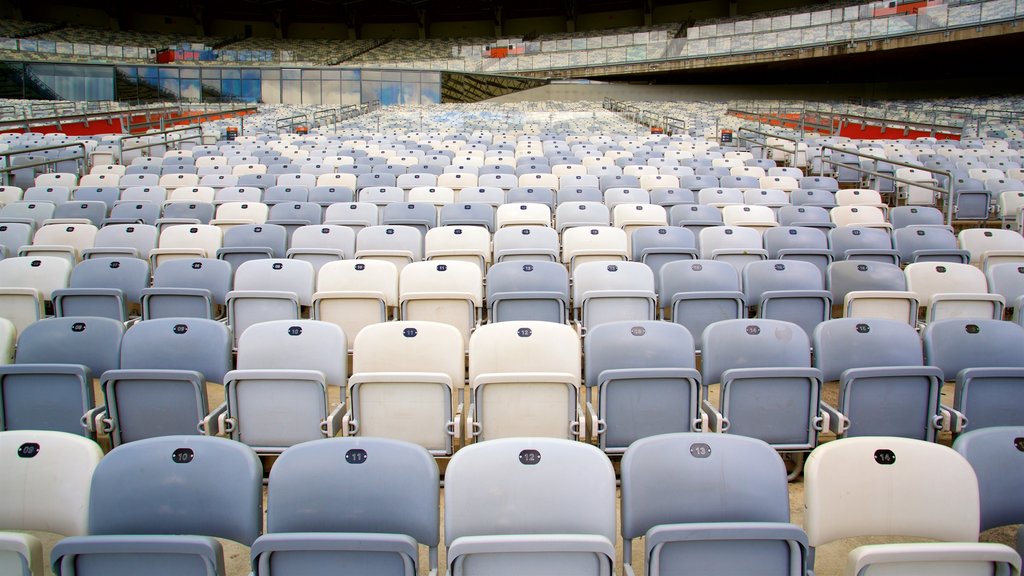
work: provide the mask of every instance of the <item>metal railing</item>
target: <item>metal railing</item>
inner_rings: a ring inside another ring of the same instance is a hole
[[[91,122],[100,121],[109,121],[117,119],[122,121],[122,127],[126,115],[153,114],[165,113],[180,109],[177,105],[163,106],[159,108],[129,109],[105,112],[87,112],[63,115],[41,116],[26,116],[16,119],[0,120],[0,131],[8,131],[14,129],[22,129],[30,133],[33,127],[53,126],[58,130],[62,129],[63,124],[71,122],[82,122],[87,128]]]
[[[185,141],[202,139],[202,134],[201,129],[193,126],[185,126],[187,127],[175,128],[133,136],[130,136],[118,139],[118,157],[123,163],[123,156],[125,151],[146,150],[155,146],[164,146],[173,149],[175,145]],[[165,136],[172,134],[182,133],[185,132],[194,132],[196,133],[180,138],[170,139],[165,137],[160,142],[142,142],[141,140],[161,136]],[[140,140],[138,146],[125,146],[125,140]]]
[[[795,165],[799,148],[800,140],[795,138],[774,133],[765,132],[749,127],[742,127],[736,132],[735,137],[738,141],[754,143],[764,149],[777,150],[787,154],[786,162],[791,166]],[[792,149],[787,146],[771,144],[768,143],[768,138],[773,138],[793,143]],[[744,133],[752,134],[765,137],[765,141],[761,141],[751,138],[743,137]]]
[[[822,145],[821,150],[819,176],[823,176],[825,172],[825,164],[851,169],[859,173],[899,183],[917,187],[937,193],[943,196],[943,203],[946,210],[946,224],[952,226],[954,217],[955,207],[954,182],[952,174],[946,170],[925,167],[883,157],[876,156],[829,145]],[[884,173],[877,170],[879,163],[902,167],[909,168],[945,177],[946,187],[934,186],[922,181],[900,178],[893,173]],[[851,155],[874,162],[875,170],[868,169],[859,164],[852,164],[832,159],[831,155],[825,155],[826,150]]]
[[[14,171],[52,165],[73,160],[78,164],[78,175],[83,174],[88,163],[88,151],[85,142],[76,141],[68,143],[16,150],[9,150],[0,152],[0,179],[6,186],[9,182],[9,174]],[[81,148],[81,154],[37,161],[14,165],[14,157],[29,155],[36,153],[68,148]]]
[[[151,127],[157,127],[161,130],[166,130],[168,125],[194,124],[201,123],[220,117],[236,115],[242,119],[244,129],[244,116],[258,112],[258,108],[254,106],[226,110],[210,111],[195,115],[181,115],[169,118],[163,115],[156,120],[137,123],[130,123],[130,117],[124,121],[125,131],[129,133],[139,129]]]
[[[310,127],[310,120],[308,115],[304,114],[298,114],[281,118],[275,121],[275,129],[278,131],[285,129],[291,130],[298,126]]]

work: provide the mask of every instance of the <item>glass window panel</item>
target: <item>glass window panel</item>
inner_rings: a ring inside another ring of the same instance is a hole
[[[259,101],[262,95],[261,80],[247,80],[243,79],[241,82],[241,99],[245,102],[253,103]]]
[[[301,72],[301,77],[303,81],[312,80],[318,81],[321,79],[320,70],[316,69],[303,69]]]
[[[281,69],[281,78],[285,80],[299,80],[301,77],[301,69]]]
[[[202,100],[202,85],[200,79],[182,79],[180,84],[181,96],[182,100],[197,102]]]
[[[273,79],[269,79],[264,70],[264,75],[262,80],[261,93],[261,101],[268,104],[277,104],[281,103],[281,81],[275,78]]]
[[[436,104],[441,102],[440,94],[440,85],[432,83],[422,83],[420,89],[420,104]]]
[[[322,79],[326,81],[327,80],[341,80],[341,71],[336,69],[328,69],[326,70],[321,70]]]
[[[257,68],[245,68],[241,70],[241,80],[254,80],[258,81],[261,77],[261,71]]]
[[[196,79],[200,78],[200,70],[197,68],[181,68],[180,71],[180,77],[183,79]]]
[[[322,103],[326,105],[336,106],[341,104],[342,100],[341,93],[341,81],[328,80],[322,82],[321,86],[322,92]]]
[[[361,102],[368,102],[376,100],[381,100],[381,82],[374,80],[368,80],[364,78],[361,84]],[[367,71],[363,71],[365,76]]]
[[[262,79],[265,83],[268,80],[281,80],[281,71],[278,69],[261,69],[261,75]]]

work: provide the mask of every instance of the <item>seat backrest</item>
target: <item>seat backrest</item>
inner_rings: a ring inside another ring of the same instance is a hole
[[[824,207],[818,206],[783,206],[779,208],[778,216],[778,220],[781,226],[799,226],[805,223],[817,225],[830,223],[829,213]]]
[[[744,291],[746,304],[750,306],[758,306],[765,292],[794,290],[799,291],[823,290],[823,279],[819,270],[815,265],[807,262],[795,260],[763,260],[748,263],[743,269],[741,282]]]
[[[736,319],[717,322],[708,326],[702,336],[702,380],[705,385],[718,383],[724,371],[735,368],[799,367],[810,367],[810,341],[805,332],[797,325],[789,322],[767,319]]]
[[[1019,352],[1020,346],[1024,345],[1024,328],[1014,323],[1000,320],[986,319],[951,318],[929,322],[923,333],[925,362],[939,368],[943,371],[946,380],[954,380],[959,372],[965,368],[974,367],[1024,367],[1024,359]]]
[[[565,321],[566,308],[569,302],[569,275],[564,265],[548,261],[507,261],[497,263],[489,267],[486,278],[487,302],[490,309],[490,321],[521,320],[544,320],[556,322]]]
[[[141,291],[149,285],[149,262],[140,258],[122,257],[105,257],[83,260],[74,267],[71,274],[69,284],[69,288],[117,288],[123,291],[126,302],[137,303],[141,301]]]
[[[269,248],[273,258],[285,258],[288,242],[288,230],[283,226],[272,224],[241,224],[232,227],[224,232],[222,242],[223,248]]]
[[[855,226],[841,226],[829,231],[829,237],[835,257],[839,259],[846,259],[845,252],[852,249],[883,250],[892,250],[892,241],[889,232],[883,229]]]
[[[935,443],[912,439],[891,437],[853,437],[833,441],[817,446],[805,463],[805,510],[804,525],[812,547],[843,538],[859,536],[896,536],[929,538],[958,542],[977,542],[979,530],[979,500],[977,479],[969,463],[953,450]]]
[[[315,272],[311,263],[302,260],[282,258],[261,258],[243,262],[235,271],[233,286],[234,291],[252,290],[257,291],[271,291],[290,292],[295,294],[300,306],[310,306],[315,282]]]
[[[943,227],[924,225],[910,225],[895,229],[893,233],[893,244],[903,263],[914,263],[914,252],[921,250],[948,250],[955,253],[958,249],[956,237],[950,230]]]
[[[660,305],[668,308],[674,294],[686,292],[716,292],[727,291],[736,292],[740,290],[740,277],[733,266],[725,262],[709,260],[692,260],[666,263],[661,270],[661,278],[659,292]]]
[[[883,290],[906,291],[906,278],[902,270],[896,264],[859,260],[835,261],[830,264],[827,270],[826,281],[827,288],[832,292],[834,302],[839,303],[844,301],[846,294],[852,291],[870,291]]]
[[[895,229],[913,225],[942,226],[945,224],[943,215],[941,211],[935,207],[923,206],[898,206],[890,209],[889,216],[890,221]]]
[[[231,289],[233,270],[228,262],[211,258],[188,259],[169,260],[160,264],[154,271],[153,286],[163,288],[202,288],[210,291],[214,302],[218,304],[224,304],[227,292]]]
[[[342,387],[346,384],[348,368],[347,355],[348,345],[346,336],[340,327],[334,324],[312,320],[297,319],[293,320],[275,320],[254,324],[245,330],[239,338],[236,365],[238,370],[261,369],[284,369],[315,370],[324,374],[326,384]]]
[[[396,266],[391,262],[371,260],[344,260],[324,264],[318,272],[316,288],[318,292],[336,292],[379,293],[389,307],[397,306],[398,296],[398,272]]]
[[[780,258],[780,251],[785,249],[794,250],[806,249],[817,250],[829,250],[828,239],[825,233],[819,229],[799,226],[780,226],[766,229],[763,234],[763,242],[769,258],[774,259]]]
[[[425,546],[436,547],[439,541],[439,472],[432,456],[423,447],[402,441],[372,437],[319,439],[290,447],[277,459],[269,476],[267,498],[267,533],[302,532],[376,533],[409,535]],[[316,502],[317,506],[308,506],[308,502]]]
[[[981,263],[986,252],[993,250],[1010,250],[1019,251],[1024,250],[1024,239],[1018,231],[984,228],[962,229],[958,235],[960,247],[970,252],[972,262]]]
[[[325,248],[341,250],[345,258],[354,258],[355,246],[355,232],[350,228],[344,226],[332,225],[311,224],[296,228],[292,234],[290,246],[294,249],[309,248]]]
[[[984,294],[988,292],[988,284],[984,274],[979,268],[967,264],[938,262],[916,262],[908,265],[904,270],[907,280],[907,289],[917,293],[923,303],[929,302],[934,295],[944,293],[971,293]]]
[[[820,323],[814,330],[812,341],[814,352],[814,366],[822,371],[824,381],[837,381],[845,370],[852,368],[891,366],[919,366],[923,364],[923,355],[920,338],[914,328],[906,323],[893,320],[873,318],[837,318]]]
[[[80,364],[89,368],[93,377],[98,378],[104,371],[119,368],[122,340],[125,330],[123,323],[109,318],[93,317],[66,317],[62,318],[44,318],[29,325],[20,332],[16,354],[16,363],[21,364]]]
[[[579,337],[573,328],[567,325],[541,321],[523,321],[519,322],[503,322],[482,325],[473,332],[469,344],[469,379],[471,384],[479,374],[535,372],[566,374],[573,377],[578,384],[580,379],[581,367],[579,362],[581,351]]]
[[[674,524],[732,522],[760,522],[785,523],[790,521],[789,496],[784,464],[772,447],[760,440],[737,435],[697,433],[663,434],[638,440],[629,447],[621,462],[622,493],[621,516],[623,538],[630,539],[639,537],[655,526]]]
[[[164,228],[160,234],[158,242],[158,248],[200,248],[206,251],[207,257],[213,257],[217,249],[222,245],[222,232],[218,227],[206,224],[190,224],[188,225],[175,225]]]
[[[590,328],[584,340],[585,386],[593,388],[601,384],[601,374],[608,370],[622,370],[646,368],[695,368],[694,341],[689,331],[680,324],[656,321],[621,321],[600,324]]]
[[[94,470],[103,456],[101,448],[93,441],[78,435],[52,431],[16,430],[0,432],[0,483],[4,488],[5,496],[0,501],[0,529],[42,531],[69,536],[88,534],[89,495]]]
[[[728,249],[726,250],[745,249],[761,250],[763,245],[761,236],[755,229],[741,226],[727,226],[723,225],[701,229],[699,237],[701,259],[711,259],[715,250]]]
[[[89,502],[89,533],[94,535],[180,534],[219,537],[250,546],[262,531],[262,467],[256,453],[244,444],[223,438],[198,436],[168,436],[140,440],[120,445],[105,456],[95,470]]]
[[[366,251],[401,251],[409,253],[413,261],[422,260],[423,256],[423,234],[417,227],[401,225],[380,225],[378,226],[369,226],[359,230],[356,236],[356,248],[357,254]]]
[[[232,340],[229,330],[223,322],[198,318],[163,318],[137,322],[125,333],[120,350],[120,365],[122,369],[150,369],[193,370],[201,373],[208,382],[222,383],[224,375],[234,366],[231,352]]]
[[[610,461],[599,449],[579,442],[545,438],[505,438],[465,446],[452,457],[445,474],[445,541],[448,546],[458,538],[483,535],[570,534],[590,534],[603,536],[615,542],[615,476]],[[581,478],[581,483],[566,482],[565,478]]]
[[[971,430],[957,437],[952,448],[966,458],[976,473],[979,488],[981,511],[981,530],[1007,525],[1020,524],[1024,518],[1024,454],[1024,427],[993,427]]]
[[[356,335],[353,347],[352,374],[380,372],[408,372],[441,373],[449,376],[455,389],[462,390],[465,374],[465,346],[461,335],[456,328],[443,323],[424,321],[394,321],[367,325]]]

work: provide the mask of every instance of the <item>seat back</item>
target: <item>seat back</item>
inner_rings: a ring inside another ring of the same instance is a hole
[[[1024,458],[1021,454],[1024,443],[1024,428],[1017,426],[973,429],[957,437],[952,447],[969,462],[976,474],[979,488],[981,511],[980,529],[984,531],[994,527],[1024,523]],[[1021,549],[1021,535],[1018,531],[1017,550]]]
[[[496,229],[492,242],[494,252],[493,257],[494,262],[518,260],[542,260],[559,261],[560,240],[557,232],[550,227],[533,225],[534,226],[512,226]]]
[[[506,321],[539,320],[561,323],[567,322],[567,311],[569,303],[569,277],[565,266],[554,262],[538,261],[515,262],[507,261],[492,265],[488,270],[486,282],[487,292],[488,317],[490,322]]]
[[[0,502],[0,529],[50,532],[68,536],[86,534],[88,530],[89,496],[94,470],[104,454],[94,441],[75,435],[54,431],[18,430],[0,432],[0,476],[6,495]]]
[[[615,262],[589,261],[577,265],[572,275],[573,303],[576,319],[581,322],[585,330],[602,323],[623,320],[640,321],[654,319],[656,302],[655,287],[653,271],[646,265],[640,262]]]
[[[345,387],[348,376],[347,345],[346,336],[341,328],[333,324],[319,321],[298,319],[294,320],[273,320],[252,325],[239,337],[236,365],[239,370],[282,369],[314,370],[323,373],[327,385]]]

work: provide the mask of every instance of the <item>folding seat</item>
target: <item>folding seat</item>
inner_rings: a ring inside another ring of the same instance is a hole
[[[701,259],[721,260],[731,264],[739,273],[748,262],[767,259],[767,253],[763,248],[761,236],[754,228],[738,226],[722,226],[706,227],[699,232],[699,247]]]
[[[663,206],[667,209],[682,204],[695,204],[695,198],[693,192],[686,188],[674,187],[655,187],[650,190],[650,199],[652,204]]]
[[[216,252],[221,246],[223,233],[218,227],[207,224],[182,224],[168,226],[161,231],[157,247],[150,252],[150,256],[154,270],[163,262],[175,259],[196,257],[201,258],[215,257]]]
[[[239,176],[237,185],[241,187],[250,187],[264,190],[275,185],[276,180],[274,175],[263,173],[244,173],[242,174],[235,174]]]
[[[249,325],[237,340],[238,355],[235,368],[224,376],[226,404],[217,414],[220,429],[232,438],[250,446],[259,453],[278,453],[292,445],[324,437],[332,437],[341,431],[344,401],[331,409],[332,390],[344,390],[347,380],[347,339],[341,328],[332,323],[294,318],[268,319]]]
[[[534,260],[559,261],[560,245],[558,234],[552,227],[535,226],[511,226],[496,229],[492,241],[494,262],[518,260]]]
[[[835,199],[835,192],[827,190],[799,188],[790,192],[790,202],[795,206],[815,206],[830,209],[838,205]]]
[[[1015,317],[1020,317],[1022,305],[1022,296],[1024,296],[1024,265],[1017,263],[1003,263],[989,266],[985,273],[988,283],[989,292],[1003,296],[1005,304],[1004,312]]]
[[[612,212],[612,225],[621,229],[627,234],[627,247],[631,249],[629,241],[634,231],[646,227],[663,227],[668,225],[668,213],[664,207],[652,204],[638,204],[620,203],[615,206]]]
[[[575,330],[568,325],[539,321],[486,323],[473,332],[469,344],[469,409],[467,415],[467,437],[476,442],[514,436],[535,436],[574,439],[584,435],[585,420],[580,403],[580,339]]]
[[[276,185],[268,188],[262,193],[262,201],[269,205],[290,202],[304,202],[308,201],[309,195],[309,188],[305,186],[295,185]]]
[[[659,285],[659,303],[662,318],[684,326],[693,334],[701,334],[711,324],[719,321],[745,317],[744,296],[740,289],[740,276],[729,263],[709,260],[667,262],[661,269]]]
[[[914,439],[886,437],[859,437],[837,440],[818,447],[807,460],[805,471],[805,510],[804,523],[809,545],[813,548],[844,538],[869,536],[893,538],[926,538],[932,542],[876,544],[858,547],[849,553],[847,565],[849,574],[931,574],[948,569],[957,574],[1018,574],[1020,559],[1012,549],[1000,544],[978,543],[979,517],[978,481],[970,465],[963,457],[946,447]]]
[[[590,437],[607,453],[621,453],[636,440],[660,434],[701,430],[707,425],[700,407],[702,398],[700,376],[695,367],[693,339],[688,330],[677,324],[659,321],[623,321],[604,323],[593,327],[584,338],[585,382],[590,395],[587,404],[591,419]]]
[[[640,165],[633,163],[627,163],[623,168],[623,175],[631,175],[640,178],[645,175],[657,175],[657,170],[654,166]]]
[[[132,186],[122,190],[120,198],[121,201],[140,201],[151,202],[162,206],[166,202],[168,193],[166,188],[159,186]]]
[[[198,187],[200,179],[198,175],[194,173],[168,173],[160,176],[156,185],[162,186],[168,189],[172,189],[194,187]]]
[[[168,202],[163,205],[161,216],[155,223],[161,232],[167,227],[180,224],[209,224],[215,214],[215,207],[212,203],[204,202],[196,202],[181,201],[177,202]]]
[[[558,205],[568,202],[580,202],[584,201],[591,202],[603,202],[603,194],[600,188],[596,186],[563,186],[556,191],[556,210]]]
[[[1004,301],[1001,295],[989,293],[986,277],[982,271],[968,264],[950,263],[917,262],[908,265],[904,270],[907,280],[907,290],[917,293],[924,310],[923,321],[927,323],[946,318],[985,318],[1002,319]]]
[[[837,261],[842,260],[870,261],[899,264],[899,254],[892,246],[892,238],[886,229],[858,226],[841,226],[830,230],[828,234],[834,257]]]
[[[274,224],[239,224],[225,231],[223,236],[222,245],[216,252],[217,259],[225,260],[231,264],[236,271],[241,264],[250,260],[268,258],[285,258],[288,242],[287,230],[282,226]]]
[[[334,323],[343,329],[351,345],[363,328],[371,324],[389,321],[397,316],[399,275],[396,267],[391,262],[372,260],[326,262],[317,272],[316,292],[312,296],[312,319]]]
[[[227,326],[222,322],[203,318],[172,317],[146,320],[132,325],[121,340],[120,367],[103,373],[102,382],[105,404],[101,419],[102,430],[109,435],[113,446],[157,436],[211,434],[220,432],[216,415],[210,417],[210,396],[221,398],[224,375],[232,368],[231,337]]]
[[[259,459],[248,447],[225,439],[187,436],[170,436],[129,443],[112,451],[96,466],[89,499],[89,535],[66,538],[55,545],[51,559],[56,574],[86,576],[96,574],[116,576],[139,573],[192,575],[205,574],[224,576],[223,548],[216,538],[223,538],[249,547],[259,535],[262,527],[262,471]]]
[[[42,531],[68,536],[84,535],[88,532],[89,510],[88,504],[93,472],[104,454],[99,446],[91,440],[61,432],[26,430],[0,432],[0,482],[5,488],[6,497],[0,503],[0,529],[11,532],[0,532],[0,563],[9,575],[37,576],[47,573],[44,569],[43,547],[39,539],[27,531]]]
[[[267,172],[268,166],[263,164],[255,163],[247,163],[243,162],[235,163],[229,159],[229,163],[232,175],[239,176],[239,186],[252,185],[250,184],[245,184],[246,181],[250,182],[257,181],[264,185],[260,187],[266,187],[272,180],[268,178],[255,178],[257,179],[247,178],[250,176],[259,176],[263,177],[267,176]]]
[[[477,186],[464,188],[456,191],[456,202],[486,203],[496,207],[505,202],[505,192],[502,188],[490,186]]]
[[[753,166],[732,166],[730,169],[730,176],[722,177],[720,180],[723,186],[726,186],[726,181],[733,182],[735,178],[741,178],[750,183],[752,178],[758,184],[745,184],[741,186],[738,185],[734,187],[751,188],[755,188],[759,187],[759,178],[766,176],[766,172],[764,168]]]
[[[796,261],[763,260],[748,263],[742,270],[742,282],[745,302],[748,307],[756,308],[758,318],[768,318],[790,322],[798,325],[809,335],[820,322],[828,320],[831,315],[831,293],[824,289],[823,277],[814,265],[806,262]]]
[[[273,224],[282,226],[286,229],[289,240],[297,228],[309,225],[317,225],[321,223],[322,217],[322,210],[319,204],[312,202],[289,202],[275,204],[270,207],[266,224]]]
[[[504,190],[509,190],[518,186],[518,178],[515,174],[513,168],[509,167],[505,167],[509,171],[501,173],[496,173],[482,174],[477,178],[477,187],[495,187]]]
[[[792,260],[807,262],[816,266],[820,270],[823,280],[828,266],[833,260],[833,255],[828,243],[828,237],[819,229],[797,225],[795,226],[783,226],[766,229],[763,235],[763,241],[769,259]]]
[[[412,262],[401,270],[399,282],[399,303],[401,318],[407,321],[427,321],[444,323],[457,327],[468,345],[470,334],[480,322],[483,304],[483,272],[477,264],[461,261],[440,262]]]
[[[919,307],[917,295],[907,291],[906,278],[901,269],[894,264],[865,261],[849,260],[851,261],[837,261],[829,265],[826,276],[826,286],[832,295],[835,316],[870,318],[886,318],[901,321],[916,327]]]
[[[464,261],[477,265],[484,274],[491,261],[492,256],[491,237],[487,229],[479,226],[441,226],[428,231],[424,238],[424,255],[426,260],[439,261]]]
[[[353,370],[349,382],[350,405],[344,419],[347,436],[383,437],[419,444],[435,455],[452,455],[454,438],[462,439],[463,406],[462,402],[465,371],[465,342],[457,328],[445,323],[403,320],[369,325],[360,331],[353,346]]]
[[[445,502],[444,527],[449,573],[467,576],[482,574],[519,574],[540,571],[556,565],[559,575],[611,574],[615,560],[615,474],[606,456],[597,448],[580,443],[548,438],[509,438],[461,448],[451,460],[445,474]],[[582,479],[580,486],[563,481],[570,477]]]
[[[702,204],[685,204],[672,207],[669,211],[669,223],[673,226],[680,226],[691,230],[699,241],[699,233],[704,228],[723,225],[723,217],[720,209],[716,207]]]
[[[349,227],[357,234],[362,228],[379,225],[379,209],[375,204],[367,202],[354,202],[350,203],[336,203],[327,207],[323,215],[323,223]]]
[[[888,230],[892,228],[891,224],[887,221],[885,214],[880,208],[873,206],[861,206],[859,205],[847,206],[840,205],[830,210],[830,218],[837,228],[847,227],[851,226],[880,228]]]
[[[391,203],[397,203],[404,202],[406,194],[404,190],[395,186],[376,186],[360,188],[357,197],[360,202],[367,202],[375,204],[379,207],[383,207]]]
[[[622,460],[621,526],[624,540],[623,557],[626,574],[632,574],[632,540],[643,537],[645,541],[643,549],[647,575],[675,574],[684,575],[715,574],[806,574],[808,561],[807,536],[798,525],[791,523],[785,467],[771,447],[756,439],[730,435],[679,433],[646,438],[631,445]]]
[[[632,175],[616,174],[599,175],[599,186],[603,192],[613,188],[639,188],[640,184],[639,177]]]
[[[578,323],[584,335],[590,328],[607,322],[654,320],[657,305],[653,271],[641,262],[612,262],[590,261],[576,265],[572,274],[574,320]]]
[[[915,262],[949,262],[967,264],[970,258],[970,253],[966,250],[958,249],[956,237],[949,228],[924,225],[913,225],[895,229],[893,235],[893,244],[899,255],[902,264],[909,264]]]
[[[586,174],[582,166],[578,166],[579,170],[574,174],[555,174],[559,176],[559,189],[564,188],[576,188],[583,187],[600,189],[600,178],[596,176]]]
[[[64,258],[73,264],[82,259],[82,251],[93,246],[98,229],[96,225],[77,223],[53,223],[43,225],[35,231],[32,243],[24,246],[18,251],[18,255],[38,257],[43,256],[51,256]]]
[[[71,200],[71,188],[67,186],[34,186],[25,189],[21,201],[28,202],[48,202],[56,206]]]
[[[466,188],[481,186],[478,182],[478,176],[474,173],[465,171],[449,172],[447,170],[453,167],[445,167],[446,172],[439,176],[437,180],[437,185],[450,188],[457,191]]]
[[[334,225],[309,224],[296,227],[292,235],[285,257],[308,261],[313,265],[315,271],[319,271],[320,267],[329,262],[354,258],[355,248],[355,233],[350,228]]]
[[[898,229],[910,226],[945,226],[945,221],[942,213],[939,209],[929,206],[899,206],[889,209],[889,215],[890,221],[894,229]]]
[[[550,209],[554,209],[556,202],[556,194],[554,188],[540,187],[534,186],[532,187],[516,187],[508,190],[506,194],[506,203],[534,203],[546,205]]]
[[[663,227],[650,226],[638,228],[631,234],[631,260],[644,263],[654,272],[655,286],[659,286],[661,267],[670,262],[681,260],[691,260],[697,258],[696,242],[693,232],[685,228],[677,227]]]
[[[723,223],[727,226],[739,226],[752,228],[760,234],[769,229],[778,225],[774,212],[770,207],[761,205],[727,205],[722,208]]]
[[[381,224],[388,226],[404,226],[416,228],[421,234],[425,234],[430,229],[437,225],[437,210],[431,202],[410,202],[394,202],[384,205],[381,211]]]
[[[483,202],[459,202],[444,205],[440,209],[438,215],[440,226],[477,226],[485,228],[489,233],[494,231],[496,209],[491,204]]]
[[[615,188],[609,188],[604,191],[604,202],[610,210],[614,210],[617,205],[625,203],[628,204],[650,204],[650,194],[646,189],[640,188],[617,187]]]
[[[209,224],[219,227],[225,234],[232,228],[245,224],[262,224],[266,222],[269,212],[269,206],[262,202],[254,202],[244,201],[242,202],[226,202],[218,205],[213,219],[209,220]]]
[[[994,264],[1006,262],[1024,262],[1024,239],[1018,231],[983,228],[962,229],[958,235],[959,246],[971,254],[970,262],[983,270]]]
[[[699,204],[711,206],[719,208],[732,204],[744,204],[743,190],[736,188],[705,188],[698,191],[697,200]]]
[[[364,574],[412,576],[418,573],[419,555],[418,544],[428,547],[429,569],[436,573],[436,549],[439,542],[439,475],[434,459],[421,448],[404,442],[380,438],[338,439],[318,440],[289,448],[276,461],[268,482],[267,511],[267,532],[252,545],[252,562],[255,576],[282,574],[305,576],[326,573],[342,564]],[[311,499],[320,503],[315,510],[301,505]],[[337,491],[338,479],[347,487]]]
[[[232,267],[227,261],[204,258],[182,258],[161,263],[154,271],[152,287],[142,290],[142,313],[144,319],[171,318],[205,318],[209,319],[222,317],[227,293],[231,287]]]
[[[0,430],[54,430],[95,438],[93,378],[119,366],[121,342],[125,327],[119,320],[95,317],[42,318],[20,330],[14,364],[0,365],[0,399],[3,403]]]
[[[550,226],[552,213],[549,205],[537,203],[506,203],[497,207],[495,218],[497,229],[509,226]]]
[[[610,210],[602,202],[577,202],[571,201],[561,203],[557,206],[555,214],[555,222],[557,231],[561,233],[571,226],[608,226],[611,222]]]
[[[571,274],[581,263],[595,261],[612,261],[627,260],[629,255],[628,238],[624,230],[610,226],[580,226],[567,229],[562,233],[562,244],[561,261],[568,266]]]
[[[149,286],[150,269],[148,261],[133,257],[99,257],[77,263],[72,270],[67,288],[58,288],[53,291],[54,315],[60,317],[90,316],[110,318],[126,323],[130,316],[140,315],[141,296],[143,289]]]
[[[717,177],[709,175],[695,175],[693,176],[684,176],[680,178],[680,187],[689,189],[695,192],[708,188],[719,188],[720,182]]]
[[[33,225],[25,222],[6,222],[0,221],[0,256],[6,257],[11,256],[16,256],[21,248],[24,246],[30,245],[34,231]]]
[[[1024,433],[1021,426],[1009,426],[972,430],[956,438],[952,447],[970,463],[977,477],[979,489],[981,522],[979,527],[983,531],[1000,526],[1020,524],[1024,518],[1024,489],[1019,445]],[[1016,548],[1019,554],[1024,547],[1024,537],[1017,527]]]
[[[486,297],[488,322],[521,321],[545,321],[565,324],[569,317],[569,276],[565,267],[558,263],[547,261],[508,261],[494,264],[488,270],[485,284],[487,289]]]
[[[184,187],[168,187],[169,191],[166,204],[179,203],[213,203],[216,193],[214,189],[209,187],[190,186]]]
[[[0,185],[0,208],[4,205],[22,200],[24,191],[20,187],[14,186]]]
[[[356,259],[372,259],[389,261],[393,263],[399,271],[407,264],[423,260],[423,234],[417,227],[398,225],[392,226],[381,225],[366,227],[358,231],[356,237]]]
[[[45,304],[52,302],[52,294],[54,290],[67,287],[73,265],[67,259],[50,256],[38,257],[11,257],[0,260],[0,316],[11,321],[19,332],[29,324],[45,316]]]
[[[876,318],[843,318],[820,323],[814,332],[815,367],[821,369],[824,382],[838,381],[839,385],[838,408],[823,404],[823,408],[829,415],[829,425],[836,436],[893,436],[934,441],[942,427],[948,428],[949,409],[940,406],[942,370],[924,364],[919,337],[913,327],[902,321]]]
[[[282,319],[298,319],[309,316],[303,311],[312,305],[312,295],[314,291],[315,275],[312,264],[300,260],[281,258],[263,258],[244,262],[235,269],[233,288],[226,296],[227,316],[228,324],[233,331],[235,344],[247,328],[256,323]]]
[[[996,426],[1018,426],[1024,424],[1018,407],[1022,398],[1021,385],[1024,374],[1024,364],[1018,350],[1024,341],[1024,329],[1015,323],[998,320],[961,318],[953,318],[930,323],[923,331],[925,361],[941,370],[946,380],[955,382],[953,407],[959,414],[952,414],[960,420],[954,420],[950,427],[954,433],[962,431],[965,427],[971,430]]]
[[[810,365],[810,342],[805,332],[797,324],[773,319],[737,319],[717,322],[707,327],[702,334],[702,380],[705,386],[719,384],[719,407],[713,407],[705,401],[705,410],[709,415],[710,430],[760,438],[781,452],[802,452],[812,450],[817,442],[817,433],[825,426],[820,410],[821,372]]]

